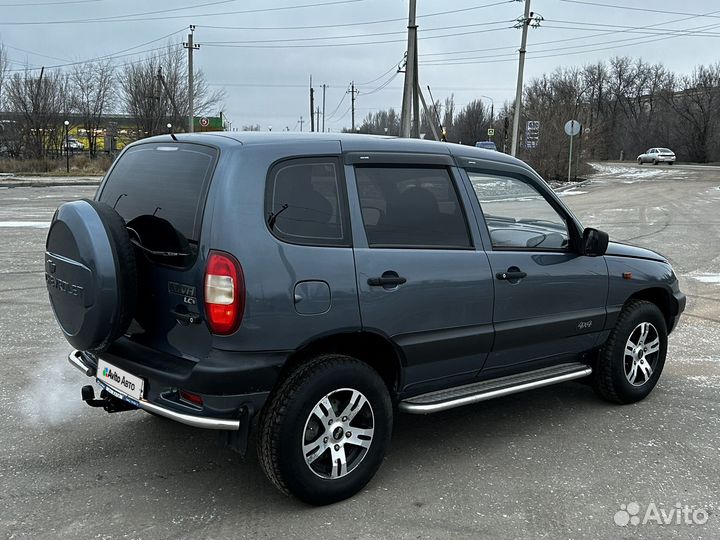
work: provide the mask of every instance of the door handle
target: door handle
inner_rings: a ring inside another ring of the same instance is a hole
[[[397,276],[398,277],[392,276],[394,277],[380,277],[368,278],[367,283],[371,286],[397,286],[406,283],[406,278]]]
[[[401,285],[407,282],[407,279],[398,275],[396,272],[391,271],[383,272],[383,276],[368,278],[367,282],[369,286],[375,286],[392,287]]]
[[[506,280],[510,281],[522,279],[526,277],[527,273],[515,268],[511,268],[504,272],[500,272],[496,273],[496,278],[500,280]]]

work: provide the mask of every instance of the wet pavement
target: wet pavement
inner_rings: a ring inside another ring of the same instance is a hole
[[[585,384],[567,383],[429,416],[400,415],[385,464],[366,489],[350,500],[326,508],[310,508],[277,492],[264,478],[252,451],[245,460],[215,444],[213,433],[190,428],[137,411],[110,415],[81,403],[78,389],[88,381],[64,359],[70,349],[54,323],[43,281],[42,255],[48,220],[61,201],[93,196],[94,187],[82,185],[0,188],[0,387],[0,537],[15,538],[390,538],[720,538],[720,324],[720,167],[608,165],[601,165],[592,181],[563,192],[561,196],[586,225],[609,231],[611,238],[658,250],[672,261],[689,304],[679,327],[672,335],[665,372],[653,394],[642,403],[621,407],[600,401]],[[689,508],[703,524],[676,523],[678,506]]]

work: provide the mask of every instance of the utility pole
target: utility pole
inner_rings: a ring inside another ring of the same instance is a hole
[[[327,85],[323,83],[322,88],[323,93],[322,98],[322,132],[325,132],[325,115],[326,93],[326,89]]]
[[[351,97],[351,120],[352,132],[355,133],[355,98],[357,90],[356,91],[354,84],[354,80],[351,83],[351,91],[350,89]]]
[[[193,43],[193,36],[195,28],[195,25],[189,25],[190,31],[188,35],[188,41],[182,44],[184,48],[188,49],[188,101],[189,105],[188,120],[188,132],[190,133],[194,131],[194,79],[193,56],[193,51],[199,49],[199,45]]]
[[[543,17],[530,11],[530,0],[525,0],[525,7],[523,16],[514,27],[518,28],[522,28],[521,46],[519,52],[519,61],[517,83],[514,112],[511,151],[511,156],[516,156],[519,143],[519,128],[522,105],[523,75],[526,49],[528,28],[532,26],[534,28],[539,27]]]
[[[319,104],[316,108],[316,124],[315,122],[317,132],[320,132],[320,107]]]
[[[404,85],[401,115],[401,124],[400,137],[410,137],[412,130],[412,110],[418,108],[416,92],[417,84],[417,61],[416,52],[417,36],[416,13],[416,0],[410,0],[409,6],[408,29],[408,38]]]
[[[312,84],[312,74],[310,77],[310,112],[311,128],[311,132],[315,132],[314,113],[314,90]]]

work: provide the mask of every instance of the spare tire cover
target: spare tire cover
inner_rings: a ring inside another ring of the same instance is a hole
[[[88,200],[79,200],[62,204],[56,212],[51,223],[46,243],[45,264],[45,277],[50,300],[55,316],[69,343],[78,350],[102,351],[126,331],[132,319],[137,298],[137,279],[135,254],[122,218],[112,207],[100,202]]]

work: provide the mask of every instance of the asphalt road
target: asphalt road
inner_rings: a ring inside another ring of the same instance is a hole
[[[0,187],[0,521],[0,537],[15,538],[392,538],[720,538],[720,359],[720,168],[604,165],[591,182],[564,192],[563,198],[586,224],[607,230],[613,238],[658,250],[671,260],[689,297],[686,314],[670,341],[669,359],[657,389],[643,403],[621,407],[601,402],[585,384],[569,383],[425,417],[400,415],[386,461],[372,483],[353,499],[326,508],[310,508],[275,491],[263,475],[252,452],[245,460],[215,444],[213,435],[139,412],[110,415],[80,403],[79,388],[88,381],[65,361],[69,348],[57,329],[44,292],[42,254],[47,223],[59,202],[93,194],[90,186]],[[657,520],[621,527],[615,524],[616,513],[639,503],[641,520],[652,503],[666,514],[680,505],[707,512],[705,524],[657,524]]]

